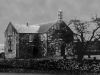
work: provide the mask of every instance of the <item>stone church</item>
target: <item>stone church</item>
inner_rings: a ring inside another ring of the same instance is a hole
[[[63,56],[65,53],[66,44],[68,44],[73,41],[73,34],[72,30],[71,30],[63,19],[63,16],[62,11],[59,11],[58,14],[58,19],[55,21],[50,22],[46,23],[39,24],[35,25],[28,24],[28,23],[23,25],[19,24],[14,24],[10,22],[7,27],[4,33],[5,37],[5,44],[4,48],[5,54],[5,58],[34,58],[46,57],[53,56]]]

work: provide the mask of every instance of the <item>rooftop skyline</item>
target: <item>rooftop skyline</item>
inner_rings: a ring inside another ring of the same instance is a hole
[[[99,18],[100,16],[100,8],[99,10],[100,4],[99,5],[100,1],[100,0],[0,0],[0,44],[4,44],[4,32],[7,27],[10,21],[11,22],[17,24],[27,24],[25,23],[34,24],[38,24],[46,22],[54,21],[57,20],[57,14],[59,9],[61,9],[63,13],[63,20],[67,21],[73,19],[77,18],[79,19],[86,20],[90,20],[92,16],[93,16],[95,17],[96,13],[97,14]],[[92,15],[91,17],[91,13]]]

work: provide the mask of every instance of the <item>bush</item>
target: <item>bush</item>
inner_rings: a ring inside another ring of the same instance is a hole
[[[99,72],[100,70],[100,65],[99,61],[97,62],[98,61],[89,60],[85,60],[81,63],[79,63],[79,62],[75,60],[68,59],[64,60],[66,59],[60,59],[56,60],[52,59],[53,60],[47,59],[43,59],[45,60],[39,59],[1,59],[0,62],[0,72],[2,68],[3,69],[11,68],[24,69],[29,69],[33,70],[48,71],[58,71],[56,72],[61,71],[69,71],[73,72],[71,71],[75,72],[82,71],[82,72],[86,71],[93,72]]]

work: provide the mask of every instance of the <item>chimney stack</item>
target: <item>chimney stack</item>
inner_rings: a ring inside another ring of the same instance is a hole
[[[27,26],[29,26],[29,24],[27,22]]]

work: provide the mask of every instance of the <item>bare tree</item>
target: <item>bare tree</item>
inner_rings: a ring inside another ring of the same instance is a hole
[[[99,41],[100,37],[100,19],[96,17],[97,18],[92,18],[92,21],[86,22],[87,21],[84,22],[80,20],[75,20],[77,19],[73,20],[70,20],[70,24],[69,27],[72,23],[74,25],[72,25],[74,29],[73,33],[74,31],[74,42],[75,44],[74,49],[76,50],[79,62],[81,60],[82,60],[84,55],[87,50],[89,50],[89,49],[92,45],[98,41]],[[76,44],[75,42],[76,40]]]

